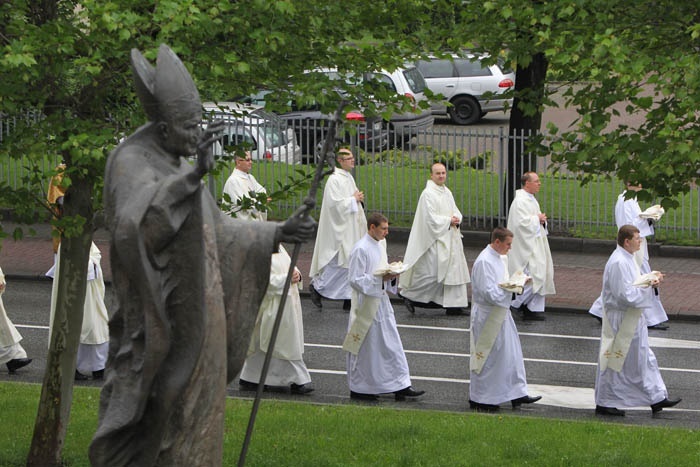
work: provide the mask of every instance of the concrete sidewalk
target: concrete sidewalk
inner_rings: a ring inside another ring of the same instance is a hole
[[[547,311],[570,311],[585,312],[600,294],[604,266],[615,245],[612,241],[589,240],[551,237],[550,241],[555,267],[555,282],[557,294],[547,298]],[[700,248],[651,245],[651,263],[653,269],[661,271],[667,276],[660,289],[663,304],[670,318],[700,319]],[[3,240],[0,252],[0,266],[8,279],[46,279],[44,275],[53,264],[50,229],[45,223],[31,227],[36,230],[36,235],[17,241],[7,238]],[[402,260],[404,254],[409,229],[392,229],[387,239],[390,261]],[[488,241],[488,234],[481,232],[464,232],[465,251],[470,267]],[[102,252],[102,265],[106,280],[111,281],[109,237],[105,231],[97,231],[94,237],[95,242]],[[301,246],[298,266],[304,277],[308,277],[313,247],[313,242]],[[9,234],[15,228],[14,224],[5,222],[2,229]],[[304,284],[308,288],[308,279]]]

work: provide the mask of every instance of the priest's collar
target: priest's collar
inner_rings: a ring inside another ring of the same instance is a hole
[[[438,185],[434,182],[432,180],[428,180],[426,186],[426,188],[429,188],[437,190],[443,191],[447,188],[446,187],[445,185]]]

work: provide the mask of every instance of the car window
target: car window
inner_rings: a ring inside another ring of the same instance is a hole
[[[301,104],[296,101],[292,101],[291,106],[291,110],[297,112],[302,111],[319,111],[321,107],[320,103],[314,102],[306,102]]]
[[[466,59],[455,59],[455,65],[457,69],[459,77],[462,77],[491,76],[492,74],[488,67],[482,66],[481,62],[477,59],[473,61]]]
[[[413,93],[421,93],[425,91],[426,87],[426,83],[424,78],[418,68],[409,68],[403,71],[403,74],[411,89]]]
[[[265,104],[267,95],[272,92],[269,90],[261,90],[257,92],[248,96],[243,97],[240,102],[248,104],[264,106]]]
[[[497,60],[497,64],[498,66],[501,70],[503,74],[508,74],[513,73],[513,70],[506,64],[505,60],[499,57]]]
[[[437,60],[419,61],[417,64],[418,69],[420,70],[424,78],[450,78],[456,76],[453,64],[450,60],[436,59]]]
[[[239,147],[248,150],[257,150],[257,144],[253,136],[246,131],[242,124],[236,122],[226,128],[221,140],[225,154],[233,154],[235,149],[234,147]]]
[[[263,137],[270,147],[278,147],[286,144],[287,142],[286,133],[283,128],[277,125],[267,123],[259,127],[259,132],[262,133]]]
[[[394,92],[397,92],[396,86],[390,76],[382,73],[367,73],[364,78],[368,81],[374,81],[386,86],[386,87]]]

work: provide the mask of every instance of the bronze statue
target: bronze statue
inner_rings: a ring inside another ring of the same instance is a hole
[[[222,124],[214,122],[201,131],[202,107],[197,90],[187,70],[170,48],[161,44],[155,68],[135,48],[131,54],[136,90],[150,121],[116,147],[107,162],[104,191],[105,219],[111,235],[111,257],[113,278],[118,304],[110,323],[110,351],[101,398],[98,428],[90,447],[90,461],[97,466],[212,466],[221,465],[226,386],[241,369],[258,309],[268,281],[271,257],[280,241],[296,243],[312,238],[316,225],[310,217],[292,217],[283,224],[237,221],[222,213],[201,181],[214,165],[211,147]],[[197,154],[194,166],[184,158]]]

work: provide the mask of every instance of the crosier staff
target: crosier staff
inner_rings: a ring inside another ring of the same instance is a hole
[[[282,318],[287,296],[302,244],[296,242],[291,257],[291,262],[283,289],[281,298],[271,333],[270,340],[266,353],[251,413],[238,463],[239,467],[244,467],[248,448],[261,398],[265,381]],[[333,149],[335,144],[336,130],[345,101],[341,101],[329,125],[321,153],[322,159],[318,161],[316,168],[315,175],[310,187],[309,192],[303,203],[291,216],[307,217],[316,204],[316,194],[321,181],[328,175],[332,174],[334,169],[333,161],[334,157]],[[328,165],[328,169],[323,170]]]

